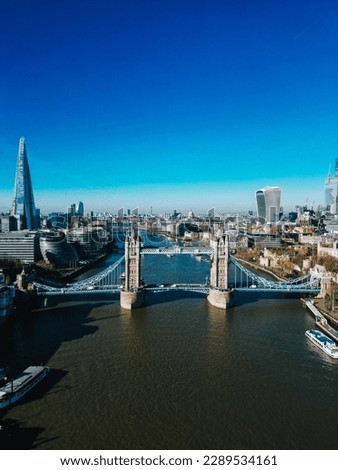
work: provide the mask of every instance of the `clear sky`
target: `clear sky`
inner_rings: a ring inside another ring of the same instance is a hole
[[[0,211],[11,205],[19,137],[25,136],[37,208],[44,210],[63,210],[74,201],[83,200],[86,210],[106,210],[116,212],[120,207],[158,212],[177,210],[201,212],[213,207],[220,212],[255,209],[254,191],[265,185],[279,185],[282,190],[282,203],[288,210],[296,204],[322,204],[324,200],[323,184],[330,164],[338,157],[338,2],[333,0],[5,0],[0,0]]]

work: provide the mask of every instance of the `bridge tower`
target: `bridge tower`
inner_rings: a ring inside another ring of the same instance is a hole
[[[229,252],[229,242],[227,234],[220,236],[214,236],[210,241],[210,245],[213,249],[213,254],[211,258],[210,289],[209,294],[207,298],[210,304],[219,308],[225,309],[233,305],[233,290],[228,288],[228,274]]]
[[[125,244],[125,282],[120,294],[120,306],[129,310],[143,306],[144,296],[143,286],[142,288],[141,283],[140,251],[141,242],[140,236],[133,233],[131,235],[126,237]]]

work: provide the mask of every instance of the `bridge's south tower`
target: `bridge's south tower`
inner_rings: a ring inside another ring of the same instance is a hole
[[[142,306],[144,299],[144,292],[141,283],[140,251],[141,243],[140,236],[132,234],[131,236],[127,236],[125,242],[125,281],[123,289],[121,290],[120,303],[121,307],[128,309],[138,308]]]
[[[227,235],[217,236],[213,237],[210,242],[210,245],[213,249],[213,253],[211,261],[210,290],[208,297],[208,301],[214,306],[224,309],[233,305],[233,290],[228,289],[228,281],[229,243]]]

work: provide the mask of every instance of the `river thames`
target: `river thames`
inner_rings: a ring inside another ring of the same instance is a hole
[[[118,295],[89,294],[85,296],[50,297],[46,306],[16,313],[0,331],[0,366],[8,366],[15,374],[30,365],[46,364],[51,368],[48,377],[23,399],[1,414],[3,448],[34,449],[336,449],[338,425],[338,362],[328,357],[306,339],[304,331],[314,327],[314,319],[302,305],[299,297],[277,294],[235,293],[235,307],[224,312],[209,305],[205,297],[199,294],[170,292],[147,294],[145,307],[131,312],[121,309]],[[204,282],[209,273],[209,263],[204,263],[189,255],[170,257],[150,255],[142,259],[144,280],[149,283]],[[101,263],[101,269],[117,259],[115,253]]]

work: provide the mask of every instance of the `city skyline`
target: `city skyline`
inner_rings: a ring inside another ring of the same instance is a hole
[[[134,199],[127,191],[118,194],[112,188],[87,190],[77,188],[66,190],[44,191],[38,191],[42,205],[44,213],[56,211],[67,212],[73,201],[83,199],[84,193],[89,200],[88,212],[93,211],[93,206],[90,202],[93,199],[102,203],[96,203],[96,212],[108,212],[117,213],[120,208],[131,210],[136,208],[144,213],[155,213],[171,212],[177,208],[184,214],[193,209],[198,213],[206,213],[212,209],[217,213],[228,213],[256,211],[257,205],[255,197],[258,190],[256,188],[252,194],[251,189],[260,182],[265,180],[250,181],[250,186],[244,187],[226,187],[222,184],[213,184],[212,190],[207,193],[206,185],[199,184],[199,195],[204,192],[203,202],[193,199],[189,199],[189,193],[197,189],[196,184],[192,183],[181,186],[187,193],[187,197],[181,198],[177,201],[173,198],[168,198],[167,194],[173,189],[173,185],[154,185],[143,188],[136,186],[137,195]],[[0,208],[0,212],[12,212],[10,207],[13,203],[13,192],[0,190],[0,198],[4,205]],[[287,211],[294,210],[297,205],[315,208],[322,205],[315,200],[311,201],[307,198],[303,203],[298,204],[290,199],[282,208]],[[246,197],[234,207],[233,200],[235,196],[234,189]],[[165,192],[162,199],[148,197],[151,190]],[[291,183],[289,178],[285,183]],[[324,199],[318,190],[318,195]],[[21,137],[20,143],[25,138]],[[87,207],[88,201],[84,201]],[[49,201],[44,204],[45,199]],[[313,190],[312,194],[317,193]],[[225,195],[228,190],[228,196]]]
[[[233,2],[172,2],[168,5],[149,1],[139,4],[129,1],[123,3],[96,1],[50,3],[34,0],[28,6],[14,0],[0,5],[0,36],[5,47],[0,53],[4,71],[1,81],[0,148],[2,167],[0,178],[0,211],[9,210],[12,202],[18,138],[22,135],[26,138],[36,203],[43,211],[60,210],[81,199],[88,210],[100,211],[139,207],[141,212],[183,210],[206,211],[213,207],[220,212],[255,209],[255,190],[268,185],[281,186],[283,207],[289,211],[297,204],[324,205],[324,180],[337,155],[337,90],[338,66],[336,62],[338,5],[331,1],[268,2],[259,1],[254,4]]]

